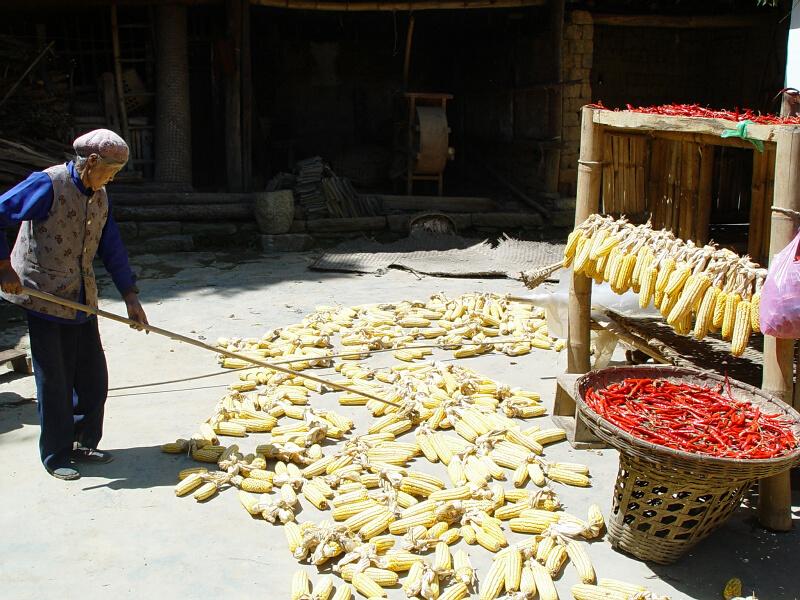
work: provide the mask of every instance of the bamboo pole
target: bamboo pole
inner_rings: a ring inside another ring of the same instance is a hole
[[[800,211],[800,127],[784,127],[777,132],[774,206]],[[791,403],[793,399],[794,340],[779,339],[764,335],[764,364],[762,389],[782,400]],[[769,530],[788,531],[792,528],[790,475],[788,470],[784,473],[759,481],[758,521]],[[770,259],[791,241],[795,233],[795,221],[787,215],[774,212],[771,217]]]
[[[409,83],[410,63],[412,47],[415,22],[415,17],[412,13],[409,18],[409,22],[407,32],[404,57],[403,74],[403,88],[405,92],[409,91]]]
[[[576,227],[599,210],[600,191],[602,171],[603,141],[604,132],[603,127],[594,123],[594,109],[583,106],[582,113],[581,136],[578,170],[575,217]],[[590,369],[591,280],[586,275],[573,273],[569,294],[567,365],[567,373],[587,373]]]
[[[697,214],[695,234],[696,243],[701,244],[706,244],[709,240],[709,235],[710,217],[713,201],[712,195],[713,191],[714,147],[710,145],[703,145],[699,145],[700,159],[699,168],[700,172],[699,177],[699,183],[697,207]]]
[[[269,363],[244,354],[229,351],[223,348],[215,347],[190,337],[149,324],[143,324],[122,316],[34,289],[22,287],[23,294],[41,299],[82,312],[98,316],[124,324],[134,328],[141,329],[215,353],[247,362],[257,366],[284,373],[319,383],[337,390],[349,392],[399,408],[404,408],[399,404],[382,398],[373,394],[302,372],[293,370],[275,363]],[[307,360],[313,360],[310,356]]]

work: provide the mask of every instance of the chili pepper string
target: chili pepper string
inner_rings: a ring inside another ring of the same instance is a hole
[[[800,125],[800,116],[788,116],[784,117],[767,113],[762,114],[749,109],[734,108],[734,110],[714,109],[703,107],[698,104],[668,104],[644,107],[627,104],[625,110],[641,113],[669,116],[692,117],[725,119],[736,122],[749,120],[756,124],[771,125]],[[601,101],[588,105],[593,108],[609,110]]]
[[[798,447],[798,442],[790,427],[791,421],[784,415],[762,413],[760,407],[733,397],[729,381],[715,389],[686,383],[675,383],[661,379],[640,379],[629,378],[601,389],[588,389],[585,398],[587,405],[598,414],[618,427],[644,441],[687,452],[725,458],[772,458],[786,454]]]

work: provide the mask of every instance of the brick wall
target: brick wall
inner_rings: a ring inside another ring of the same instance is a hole
[[[562,71],[563,91],[562,106],[563,114],[562,137],[562,150],[560,160],[559,183],[559,191],[562,195],[571,196],[575,194],[578,153],[580,141],[580,110],[582,106],[592,101],[591,75],[593,63],[594,29],[590,13],[583,11],[572,11],[566,14],[563,36]]]

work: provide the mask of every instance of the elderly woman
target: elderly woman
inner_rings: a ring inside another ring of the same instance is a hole
[[[92,265],[95,255],[99,255],[125,301],[129,318],[144,324],[146,317],[137,297],[138,290],[118,228],[111,215],[105,187],[128,160],[128,147],[124,140],[112,131],[99,128],[80,137],[74,141],[75,159],[35,173],[0,197],[0,285],[3,298],[26,309],[41,428],[39,447],[45,470],[58,479],[77,479],[79,475],[75,462],[109,462],[112,458],[109,453],[97,449],[102,435],[103,416],[108,384],[107,366],[99,335],[97,317],[24,295],[22,285],[95,307],[98,301],[96,283]],[[22,222],[13,252],[9,253],[3,228]]]

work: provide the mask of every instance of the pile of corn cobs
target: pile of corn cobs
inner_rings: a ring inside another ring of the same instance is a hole
[[[666,230],[654,231],[649,224],[633,225],[623,218],[618,220],[594,214],[570,234],[565,250],[564,267],[572,265],[575,273],[582,273],[599,283],[608,282],[615,293],[622,294],[630,290],[639,295],[639,304],[643,309],[653,303],[677,333],[701,340],[711,331],[720,333],[721,338],[731,342],[731,354],[740,356],[746,347],[751,332],[760,332],[759,319],[760,291],[768,272],[751,261],[731,251],[710,245],[699,247],[691,241],[683,241]]]
[[[504,592],[512,599],[557,599],[553,580],[571,560],[583,582],[572,589],[577,600],[596,598],[628,599],[644,590],[611,580],[596,580],[583,540],[600,537],[604,521],[598,506],[592,506],[586,520],[564,513],[552,485],[590,486],[588,467],[579,464],[549,461],[544,456],[545,446],[566,438],[563,429],[522,428],[519,420],[545,415],[537,393],[506,386],[456,364],[405,362],[388,368],[370,369],[363,362],[336,362],[340,383],[397,403],[393,406],[347,392],[338,394],[342,406],[364,406],[375,419],[365,434],[345,439],[354,426],[350,419],[334,411],[317,410],[309,405],[309,394],[332,391],[299,376],[247,368],[194,437],[161,446],[165,452],[186,453],[209,466],[182,470],[174,493],[205,501],[224,489],[237,488],[240,502],[250,514],[284,526],[290,552],[300,561],[319,566],[328,565],[346,582],[333,593],[333,579],[326,575],[311,588],[307,573],[299,570],[293,579],[291,599],[349,599],[354,589],[366,598],[386,597],[384,589],[401,585],[408,598],[456,600],[469,597],[477,582],[468,555],[463,549],[451,554],[450,546],[462,540],[495,553],[494,563],[479,589],[481,599],[494,599]],[[294,357],[300,369],[332,365],[334,334],[353,347],[360,358],[370,349],[395,348],[415,340],[445,337],[448,346],[464,336],[483,343],[489,328],[527,338],[529,347],[547,341],[541,311],[491,295],[469,295],[452,301],[438,295],[429,302],[339,309],[322,308],[296,325],[268,333],[262,340],[220,341],[220,345],[264,359]],[[219,437],[270,432],[269,442],[257,446],[254,453],[243,454],[237,444],[220,445]],[[295,522],[300,498],[331,515],[321,522]],[[419,457],[445,465],[449,481],[411,468],[411,462]],[[504,528],[531,535],[523,543],[509,545]],[[323,443],[338,442],[331,453],[323,454]],[[225,367],[240,368],[246,366],[224,358]],[[441,326],[445,316],[453,319],[454,327]],[[529,479],[536,489],[525,489]],[[409,442],[396,439],[406,433]]]

